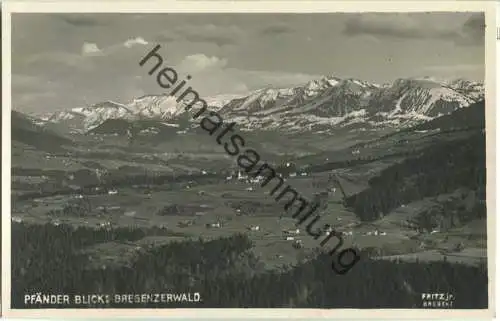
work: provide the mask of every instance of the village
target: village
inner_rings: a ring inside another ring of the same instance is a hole
[[[94,187],[92,196],[76,192],[66,196],[58,196],[32,200],[32,207],[12,216],[12,222],[42,223],[47,221],[55,226],[64,224],[111,231],[115,228],[130,226],[148,229],[154,227],[163,230],[165,235],[183,235],[190,237],[216,238],[237,233],[246,233],[257,244],[255,251],[278,265],[284,262],[293,262],[299,253],[314,251],[319,245],[303,228],[297,228],[295,220],[287,216],[282,205],[278,204],[260,186],[265,178],[262,176],[252,177],[240,170],[235,170],[225,175],[222,184],[208,185],[199,184],[195,178],[182,184],[182,190],[169,191],[138,184],[116,188]],[[344,192],[333,174],[325,180],[312,173],[292,170],[285,174],[287,179],[299,186],[311,186],[308,191],[324,190],[310,194],[315,201],[324,202],[322,210],[329,223],[319,226],[326,237],[335,230],[343,236],[345,244],[368,244],[372,241],[363,242],[361,238],[385,237],[388,233],[376,228],[368,230],[362,226],[353,214],[336,215],[335,210],[341,209]],[[178,237],[156,236],[152,246],[157,242],[161,244],[168,239],[178,240]],[[200,170],[197,177],[203,177],[214,173],[208,170]],[[285,163],[284,168],[293,168],[292,163]],[[93,253],[94,261],[99,257],[98,253]],[[181,194],[183,203],[177,202]],[[104,171],[98,170],[99,175],[103,175]],[[69,180],[74,179],[74,175],[69,175]],[[155,209],[150,213],[148,208]]]
[[[317,249],[318,243],[305,230],[305,226],[298,227],[295,220],[269,194],[272,183],[264,189],[261,185],[267,177],[249,175],[236,166],[216,161],[210,166],[201,165],[186,167],[185,164],[195,161],[184,157],[172,158],[167,162],[169,167],[185,165],[179,174],[161,174],[166,165],[149,165],[159,161],[157,157],[145,154],[134,158],[131,162],[113,161],[116,170],[105,166],[112,163],[104,160],[83,162],[85,168],[66,154],[56,154],[46,153],[41,162],[50,162],[54,168],[65,169],[39,172],[21,171],[12,178],[18,194],[23,189],[34,192],[34,196],[23,201],[17,200],[13,202],[12,222],[16,223],[66,225],[111,231],[126,226],[143,229],[159,228],[162,236],[146,237],[145,241],[152,246],[179,239],[179,235],[188,238],[214,239],[237,233],[246,233],[255,243],[255,252],[262,256],[271,266],[294,262],[297,257]],[[325,237],[334,231],[342,234],[344,247],[377,248],[374,253],[381,257],[407,253],[425,252],[437,249],[441,253],[457,252],[468,246],[458,237],[447,237],[444,228],[423,228],[411,218],[421,205],[402,204],[395,213],[371,223],[363,222],[344,206],[345,197],[363,189],[363,181],[377,173],[377,167],[369,165],[356,169],[340,168],[327,171],[312,172],[306,167],[287,161],[276,165],[277,173],[305,197],[321,204],[321,224],[316,225]],[[363,155],[362,148],[349,149],[350,156],[359,157]],[[122,183],[104,183],[111,175],[120,182],[123,178],[132,177]],[[136,159],[146,163],[150,169],[146,171]],[[141,180],[131,179],[146,174],[151,177]],[[93,187],[81,189],[82,184]],[[323,162],[329,162],[330,158],[324,157]],[[100,247],[94,256],[99,257]],[[62,189],[64,193],[52,193]],[[157,178],[166,178],[164,183]],[[170,183],[170,176],[176,179]]]

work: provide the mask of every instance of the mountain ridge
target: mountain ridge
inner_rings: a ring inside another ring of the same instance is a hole
[[[461,79],[446,82],[425,78],[400,78],[389,84],[380,85],[352,78],[343,79],[332,76],[325,76],[298,86],[283,88],[262,88],[245,95],[222,95],[205,98],[210,110],[218,112],[224,119],[238,123],[242,130],[271,130],[278,129],[290,132],[308,130],[327,130],[332,126],[345,126],[355,123],[363,123],[370,127],[411,126],[450,113],[458,109],[466,107],[484,98],[484,87],[482,83]],[[143,120],[155,120],[174,123],[187,116],[184,108],[186,101],[177,102],[175,97],[164,94],[158,95],[145,95],[135,98],[124,104],[109,100],[86,107],[75,108],[50,114],[44,118],[45,123],[64,124],[76,131],[87,132],[97,127],[109,119],[123,119],[128,121]]]

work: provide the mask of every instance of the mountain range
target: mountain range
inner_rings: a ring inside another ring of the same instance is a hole
[[[445,115],[484,99],[484,87],[482,83],[461,79],[450,81],[440,81],[429,78],[413,78],[399,79],[390,84],[381,85],[355,79],[342,79],[331,76],[325,76],[300,86],[285,88],[264,88],[243,96],[227,95],[201,98],[206,100],[210,110],[216,111],[227,121],[235,121],[242,130],[277,130],[291,132],[300,132],[306,130],[322,132],[330,130],[334,127],[407,127]],[[99,127],[104,126],[107,132],[113,131],[109,123],[120,119],[121,124],[147,120],[149,124],[156,122],[160,126],[176,127],[180,130],[187,130],[196,126],[199,120],[193,121],[189,117],[193,111],[184,112],[185,100],[177,103],[175,97],[164,95],[146,95],[125,103],[107,101],[84,107],[79,107],[42,116],[40,123],[49,126],[59,126],[79,132],[99,131]]]

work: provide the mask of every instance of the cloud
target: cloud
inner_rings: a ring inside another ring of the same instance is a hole
[[[425,70],[433,72],[442,72],[446,73],[453,72],[467,72],[484,71],[485,67],[484,65],[478,64],[459,64],[455,65],[440,65],[428,66],[423,69]]]
[[[479,14],[474,14],[463,24],[462,28],[458,33],[456,39],[457,44],[469,45],[484,45],[485,31],[485,18],[484,13],[477,13]]]
[[[415,71],[417,75],[421,76],[426,75],[426,76],[431,75],[439,78],[448,79],[453,79],[462,78],[475,80],[484,81],[485,73],[485,64],[458,64],[448,65],[444,65],[430,65]]]
[[[171,31],[165,31],[155,36],[154,39],[155,42],[166,43],[177,41],[181,40],[180,39],[179,35]]]
[[[98,64],[113,64],[114,62],[121,63],[122,61],[131,59],[131,55],[135,55],[134,47],[150,44],[140,36],[135,38],[131,38],[123,42],[116,43],[106,46],[101,47],[93,42],[84,42],[81,47],[80,52],[54,51],[49,51],[31,54],[21,59],[16,60],[16,65],[20,65],[22,70],[27,67],[41,68],[51,66],[57,70],[66,70],[67,67],[85,72],[89,72],[97,68]]]
[[[198,54],[185,57],[181,63],[177,64],[176,68],[180,73],[180,77],[185,77],[188,73],[193,77],[189,82],[192,87],[199,91],[201,95],[208,96],[223,94],[247,94],[251,91],[267,87],[272,87],[277,88],[294,86],[306,83],[307,81],[320,78],[322,76],[308,74],[288,72],[253,70],[247,70],[228,67],[227,60],[217,57],[210,57],[203,54]]]
[[[36,76],[27,75],[21,74],[12,74],[11,82],[13,87],[21,86],[23,87],[36,88],[40,85],[40,81],[42,81]]]
[[[278,35],[286,34],[294,32],[295,30],[289,26],[284,24],[276,24],[274,25],[268,26],[261,30],[260,34],[267,36]]]
[[[128,48],[130,48],[136,45],[146,45],[149,43],[141,37],[136,37],[136,38],[125,41],[123,45]]]
[[[12,95],[15,97],[16,104],[24,105],[25,104],[35,103],[35,104],[39,102],[43,99],[53,98],[57,95],[55,91],[39,91],[41,92],[36,92],[24,93],[20,95],[16,95],[16,94]]]
[[[213,56],[209,57],[204,54],[194,54],[185,57],[179,65],[179,69],[183,70],[183,71],[192,73],[203,72],[210,70],[216,69],[220,69],[224,68],[227,64],[227,60],[223,59]]]
[[[343,33],[350,36],[355,36],[364,35],[380,37],[388,37],[408,39],[438,39],[452,41],[459,45],[474,44],[480,44],[484,38],[484,14],[473,14],[462,26],[458,28],[453,24],[448,23],[439,19],[434,20],[422,19],[427,17],[421,14],[419,15],[378,13],[380,14],[360,14],[346,21],[344,28]]]
[[[104,22],[88,16],[80,14],[68,14],[70,15],[62,14],[54,14],[57,16],[63,21],[68,24],[73,26],[82,27],[90,27],[104,25],[106,24]]]
[[[102,54],[102,53],[98,46],[94,43],[89,43],[85,42],[82,46],[82,47],[81,51],[83,56],[91,56],[95,55]]]
[[[205,42],[214,43],[220,46],[235,44],[242,35],[242,30],[235,26],[223,26],[211,24],[206,24],[204,25],[194,25],[184,26],[180,31],[187,41],[196,42]]]
[[[187,55],[177,63],[174,63],[175,69],[178,73],[179,79],[183,79],[190,75],[189,85],[200,93],[201,96],[208,97],[223,94],[247,94],[252,91],[266,87],[272,87],[277,88],[295,86],[306,83],[310,80],[320,78],[320,75],[309,74],[290,72],[238,69],[239,68],[230,67],[227,59],[216,56],[212,56],[202,53]],[[145,83],[144,77],[137,77],[139,86]],[[157,93],[159,88],[153,87],[153,93]]]
[[[205,24],[203,25],[186,25],[178,27],[173,30],[166,30],[155,37],[155,41],[163,42],[184,41],[196,43],[211,43],[221,47],[224,46],[236,44],[244,35],[242,30],[234,25],[224,26],[212,24]]]
[[[344,33],[351,36],[367,34],[368,35],[385,36],[399,38],[414,38],[435,37],[450,36],[450,30],[440,30],[428,25],[422,25],[415,19],[411,16],[404,14],[362,14],[348,20],[345,25]]]
[[[81,71],[86,71],[90,70],[91,66],[84,58],[81,54],[77,54],[65,52],[46,52],[34,54],[28,56],[20,61],[19,60],[19,64],[25,67],[29,66],[30,68],[34,67],[38,67],[51,68],[59,68],[64,65],[73,69],[75,68]]]

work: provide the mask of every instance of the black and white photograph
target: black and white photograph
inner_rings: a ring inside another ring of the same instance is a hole
[[[362,12],[322,11],[284,12],[174,11],[119,10],[102,12],[93,4],[90,10],[30,10],[30,5],[2,8],[9,27],[8,37],[10,93],[1,113],[9,119],[10,177],[4,177],[3,199],[9,199],[10,215],[6,219],[10,245],[9,304],[5,311],[51,309],[338,309],[405,309],[429,311],[491,310],[492,251],[488,257],[492,219],[490,203],[495,148],[486,136],[495,129],[493,96],[487,95],[487,9],[434,11],[429,1],[427,11],[406,11],[401,3],[400,11]],[[490,41],[495,42],[495,26]]]

